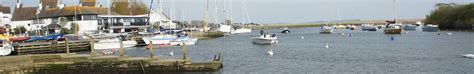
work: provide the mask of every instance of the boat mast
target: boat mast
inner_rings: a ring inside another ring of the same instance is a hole
[[[150,16],[153,3],[154,0],[151,0],[148,12],[147,17],[148,15],[147,19],[147,23],[146,21],[145,26],[149,26],[150,22]],[[158,28],[159,28],[159,27],[158,26]]]
[[[205,17],[205,21],[204,32],[207,32],[208,28],[208,14],[209,4],[209,0],[206,0],[206,6]]]
[[[243,10],[244,22],[241,24],[245,25],[245,22],[249,22],[250,21],[248,13],[247,5],[246,0],[242,0],[243,5],[242,9],[243,7]]]

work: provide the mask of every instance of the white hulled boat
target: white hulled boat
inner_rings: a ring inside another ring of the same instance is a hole
[[[146,44],[151,44],[150,42],[151,40],[152,44],[159,45],[169,45],[170,43],[170,41],[172,41],[176,39],[177,37],[174,35],[156,35],[152,37],[144,37],[142,38]]]
[[[331,34],[333,32],[333,28],[328,26],[321,26],[321,30],[320,33],[323,34]]]
[[[253,30],[246,28],[237,28],[239,29],[235,29],[230,32],[230,33],[235,34],[245,33],[249,33]]]
[[[5,56],[11,54],[12,50],[13,52],[14,50],[13,46],[9,43],[4,41],[2,41],[2,46],[0,46],[0,54],[1,56]]]
[[[361,27],[362,31],[376,31],[377,29],[377,27],[369,24],[363,24]]]
[[[179,45],[177,46],[186,45],[195,45],[197,43],[198,39],[194,38],[191,38],[186,36],[184,37],[179,37],[174,40],[170,41],[170,45]]]
[[[256,44],[274,44],[278,43],[276,35],[274,34],[271,36],[267,34],[263,34],[265,35],[262,35],[258,37],[254,37],[252,38],[252,42]]]
[[[403,30],[416,30],[417,26],[412,24],[407,24],[403,26]]]
[[[94,48],[97,49],[116,49],[120,48],[120,39],[118,38],[112,38],[108,39],[102,39],[96,43],[94,43]],[[122,41],[123,45],[124,48],[136,46],[134,45],[137,45],[137,42],[133,40],[130,40],[126,41]]]

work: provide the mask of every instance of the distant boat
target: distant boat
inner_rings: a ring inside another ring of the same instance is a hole
[[[462,56],[467,58],[471,58],[474,59],[474,54],[463,54]]]
[[[407,24],[403,26],[403,30],[416,30],[417,26],[412,24]]]
[[[321,30],[320,33],[323,34],[331,34],[333,31],[332,27],[326,26],[321,26]]]
[[[290,29],[289,31],[288,28],[284,28],[282,32],[280,33],[290,33]]]
[[[13,50],[14,52],[14,49],[12,45],[8,42],[4,40],[2,40],[1,43],[0,50],[0,54],[1,56],[5,56],[11,54],[12,52]]]
[[[339,25],[335,26],[335,29],[346,29],[346,26],[342,25]]]
[[[258,44],[276,44],[278,42],[277,39],[276,34],[274,34],[271,36],[267,34],[263,34],[265,35],[262,35],[258,37],[253,37],[252,39],[253,43]]]
[[[232,34],[236,34],[247,33],[251,33],[252,30],[247,28],[236,28],[238,29],[231,30],[230,33]]]
[[[384,28],[384,33],[387,34],[401,34],[402,29],[398,26],[394,24],[396,22],[394,21],[386,21],[388,22],[385,29]]]
[[[377,29],[377,27],[369,24],[363,24],[361,27],[362,31],[376,31]]]
[[[121,40],[118,38],[113,38],[109,39],[102,39],[100,40],[96,43],[94,43],[94,48],[97,49],[119,49],[120,47],[120,42]],[[137,42],[133,40],[130,40],[126,41],[122,41],[123,46],[125,48],[129,47],[133,47],[133,46],[137,45]]]
[[[430,24],[422,27],[422,31],[427,32],[438,32],[439,30],[437,25],[432,25]]]
[[[217,30],[225,33],[230,33],[231,31],[231,29],[232,27],[228,25],[220,25],[219,29]]]

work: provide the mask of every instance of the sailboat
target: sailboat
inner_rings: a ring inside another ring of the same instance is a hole
[[[331,34],[333,32],[333,28],[329,26],[321,26],[321,30],[320,33],[323,34]]]
[[[395,18],[393,21],[386,21],[387,23],[385,28],[384,31],[385,34],[401,34],[402,28],[401,28],[397,25],[395,24],[396,22]],[[395,0],[393,0],[393,4],[394,2],[393,7],[394,13],[395,11]],[[394,14],[394,19],[395,17],[395,12]]]

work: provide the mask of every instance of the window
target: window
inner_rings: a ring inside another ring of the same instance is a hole
[[[83,15],[82,18],[83,16],[83,20],[97,20],[97,16],[95,15]]]
[[[44,24],[44,19],[33,19],[33,24]]]

